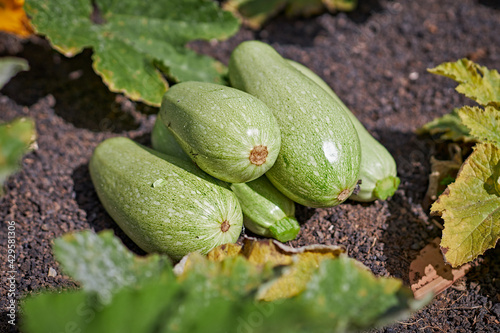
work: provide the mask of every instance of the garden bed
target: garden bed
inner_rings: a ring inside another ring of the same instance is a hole
[[[302,226],[299,237],[288,244],[295,247],[315,243],[346,246],[348,255],[366,264],[376,275],[398,277],[409,285],[409,266],[423,247],[441,235],[440,220],[430,217],[428,207],[423,207],[430,169],[430,156],[443,157],[443,143],[416,136],[415,129],[461,105],[473,103],[457,94],[451,80],[428,73],[426,69],[445,62],[467,57],[484,66],[498,69],[500,62],[500,9],[491,1],[425,1],[361,1],[357,10],[349,14],[325,14],[306,19],[289,20],[280,15],[257,32],[244,28],[227,41],[210,43],[196,42],[190,46],[201,53],[211,55],[226,64],[234,47],[244,40],[257,39],[269,43],[284,56],[305,64],[324,79],[373,135],[392,153],[397,163],[401,186],[390,200],[364,204],[349,201],[339,206],[326,209],[314,209],[297,205],[297,217]],[[0,122],[27,115],[37,123],[38,148],[24,157],[21,171],[7,180],[5,196],[0,199],[0,214],[2,225],[0,254],[7,258],[6,221],[15,221],[17,249],[17,296],[43,289],[71,288],[76,284],[62,274],[51,253],[51,240],[67,232],[85,229],[102,230],[112,228],[128,247],[139,254],[143,253],[121,231],[107,214],[98,199],[89,176],[88,163],[93,150],[100,141],[113,136],[127,136],[147,145],[157,109],[131,102],[122,95],[111,93],[91,68],[90,50],[70,59],[54,51],[45,40],[35,36],[25,42],[3,34],[0,38],[0,55],[13,55],[28,59],[31,69],[16,76],[0,93]],[[405,321],[380,330],[386,332],[498,332],[500,324],[500,251],[497,247],[476,260],[467,275],[437,297],[426,307]],[[6,276],[2,275],[0,332],[17,331],[6,321]]]

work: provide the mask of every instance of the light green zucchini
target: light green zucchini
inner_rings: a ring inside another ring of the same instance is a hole
[[[107,212],[127,235],[140,247],[147,252],[159,252],[167,254],[176,261],[189,252],[198,251],[204,254],[220,244],[233,243],[238,239],[242,229],[242,212],[237,197],[219,181],[204,173],[191,163],[152,150],[138,144],[127,138],[118,137],[105,140],[94,151],[89,166],[90,174],[98,196]]]
[[[272,237],[282,242],[284,242],[295,239],[300,230],[300,226],[295,218],[295,206],[294,202],[277,190],[264,175],[254,180],[246,183],[234,183],[229,185],[238,198],[243,212],[243,220],[245,227],[258,235],[268,237]],[[152,138],[152,145],[154,149],[166,154],[175,156],[185,160],[190,160],[188,156],[183,152],[170,131],[162,122],[159,115],[156,120],[151,134]]]
[[[295,239],[300,230],[300,226],[298,222],[295,218],[295,206],[294,202],[277,190],[275,186],[264,176],[250,182],[244,183],[237,183],[231,184],[231,188],[238,198],[244,214],[244,226],[256,234],[267,237],[271,237],[283,242]]]
[[[279,123],[282,135],[281,150],[275,165],[265,174],[280,191],[293,200],[303,205],[314,207],[327,207],[336,205],[344,201],[351,195],[357,184],[361,159],[361,151],[358,135],[345,110],[324,90],[290,65],[269,45],[256,41],[248,41],[242,43],[233,50],[229,63],[229,77],[232,86],[245,91],[260,99],[270,107]]]
[[[210,83],[198,82],[185,82],[174,85],[166,92],[163,98],[160,113],[164,123],[171,131],[182,148],[200,168],[212,176],[225,181],[235,183],[247,182],[257,178],[262,175],[274,164],[280,149],[281,139],[279,126],[271,111],[263,102],[248,94],[233,88]]]
[[[320,77],[305,66],[291,60],[287,60],[292,66],[315,82],[326,91],[335,99],[337,104],[344,109],[349,116],[358,133],[361,145],[361,157],[360,176],[361,182],[359,192],[350,196],[350,199],[363,202],[373,201],[377,199],[384,200],[393,195],[400,184],[400,180],[397,176],[396,162],[392,156],[383,145],[378,142],[366,129],[363,125],[345,105],[330,87]]]
[[[151,142],[153,149],[162,153],[185,160],[185,161],[192,162],[191,158],[186,154],[178,143],[173,135],[163,122],[161,118],[161,114],[158,112],[151,134]]]

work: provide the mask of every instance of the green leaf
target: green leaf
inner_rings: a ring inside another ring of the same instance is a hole
[[[435,135],[439,135],[440,140],[462,141],[467,142],[471,142],[476,141],[474,137],[470,135],[470,131],[462,122],[458,114],[458,109],[454,109],[452,112],[441,117],[433,120],[417,130],[416,132],[420,135],[427,134],[434,136]]]
[[[110,302],[112,295],[124,287],[137,286],[149,279],[165,278],[170,281],[174,278],[171,271],[171,264],[167,257],[154,254],[146,257],[136,256],[129,251],[111,231],[104,231],[98,234],[88,231],[83,231],[66,235],[54,241],[53,251],[56,258],[62,266],[64,272],[82,284],[83,289],[87,292],[96,294],[101,302],[106,303]]]
[[[168,84],[163,75],[176,82],[190,80],[216,82],[223,82],[226,69],[222,64],[207,56],[197,54],[185,46],[190,41],[200,39],[206,40],[227,38],[238,30],[239,24],[237,20],[231,13],[221,10],[214,1],[206,0],[167,0],[152,2],[132,0],[115,1],[107,0],[77,0],[68,2],[63,0],[26,0],[26,10],[37,33],[46,35],[53,47],[67,56],[73,56],[86,48],[93,48],[94,70],[100,75],[111,91],[124,93],[133,100],[139,100],[158,107]]]
[[[451,184],[432,206],[431,211],[440,214],[444,220],[444,226],[441,247],[446,259],[453,267],[457,267],[474,259],[490,248],[494,247],[500,237],[500,149],[493,144],[483,143],[475,146],[474,151],[463,164],[455,182]]]
[[[22,332],[34,332],[41,333],[75,331],[85,326],[86,321],[94,319],[96,311],[94,309],[88,295],[82,291],[67,291],[59,293],[51,292],[45,292],[26,296],[20,303],[20,308],[22,311]]]
[[[176,312],[179,286],[174,282],[158,281],[149,280],[138,288],[126,288],[117,292],[111,303],[103,304],[99,302],[84,290],[58,293],[48,292],[26,297],[21,303],[21,308],[23,312],[22,331],[27,332],[47,333],[58,332],[77,332],[97,333],[130,332],[152,333],[157,332],[156,328],[168,320],[170,314]]]
[[[428,70],[429,72],[448,77],[458,82],[459,84],[456,88],[457,91],[474,100],[484,106],[488,105],[493,106],[500,107],[500,74],[495,70],[489,70],[485,67],[477,64],[465,58],[464,58],[454,62],[444,63],[434,68]]]
[[[7,123],[0,124],[0,185],[2,185],[6,179],[8,177],[19,169],[22,156],[31,149],[35,142],[36,138],[36,133],[35,124],[33,120],[29,118],[19,118]],[[0,195],[3,194],[3,189],[0,187]]]
[[[484,110],[478,107],[473,107],[465,106],[458,111],[463,124],[467,126],[470,130],[470,134],[476,137],[480,141],[486,141],[494,143],[500,147],[500,111],[488,105]]]
[[[7,82],[18,73],[22,71],[26,71],[30,69],[27,61],[25,59],[13,57],[4,57],[0,59],[0,91],[4,87]]]

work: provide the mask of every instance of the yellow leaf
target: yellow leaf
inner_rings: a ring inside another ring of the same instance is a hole
[[[26,37],[32,34],[33,30],[23,8],[24,0],[0,0],[0,31],[11,33],[18,35],[22,37]]]
[[[491,143],[483,143],[475,146],[474,151],[463,164],[455,182],[449,185],[446,190],[431,207],[431,211],[436,214],[441,215],[444,220],[444,227],[441,245],[446,260],[453,267],[457,267],[474,259],[479,255],[483,254],[487,249],[495,247],[500,235],[500,149]]]
[[[210,274],[224,269],[224,263],[233,260],[242,259],[249,264],[253,271],[268,272],[272,270],[282,270],[278,278],[269,281],[261,286],[256,294],[256,299],[260,301],[271,301],[296,296],[306,289],[308,282],[324,260],[337,258],[346,251],[343,247],[317,244],[298,248],[292,248],[272,239],[260,240],[244,237],[243,246],[235,244],[226,244],[215,248],[204,257],[197,253],[192,253],[183,258],[174,269],[180,280],[185,279],[192,270],[204,266],[206,271]],[[210,266],[207,262],[217,262],[219,266]]]

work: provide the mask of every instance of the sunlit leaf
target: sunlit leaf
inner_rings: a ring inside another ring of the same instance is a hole
[[[464,163],[454,183],[449,185],[447,189],[432,206],[431,210],[441,215],[444,220],[444,227],[441,246],[446,259],[453,267],[457,267],[474,259],[479,255],[483,254],[487,249],[494,247],[500,237],[500,149],[493,144],[485,143],[476,145],[473,152]]]
[[[2,31],[15,34],[22,37],[27,37],[33,33],[33,30],[23,8],[24,0],[0,0],[0,31]]]
[[[480,141],[488,141],[497,144],[500,148],[500,109],[489,106],[484,109],[477,107],[471,107],[465,106],[458,111],[463,124],[467,126],[470,130],[470,134],[476,137]]]
[[[429,72],[448,77],[458,82],[459,84],[456,88],[457,91],[474,100],[484,106],[490,105],[500,107],[500,74],[495,70],[490,70],[483,66],[481,66],[465,58],[453,62],[444,63],[434,68],[428,70]]]
[[[139,100],[152,105],[159,106],[163,95],[168,86],[163,74],[173,81],[206,81],[223,83],[226,68],[219,62],[210,57],[198,54],[185,47],[189,41],[200,39],[205,40],[228,38],[238,30],[238,21],[228,12],[221,10],[216,3],[210,0],[176,0],[148,2],[131,0],[116,1],[106,0],[77,0],[73,1],[55,0],[27,0],[26,9],[32,19],[32,23],[38,33],[46,35],[54,48],[67,56],[72,56],[87,48],[93,48],[93,67],[111,91],[124,93],[133,100]]]

